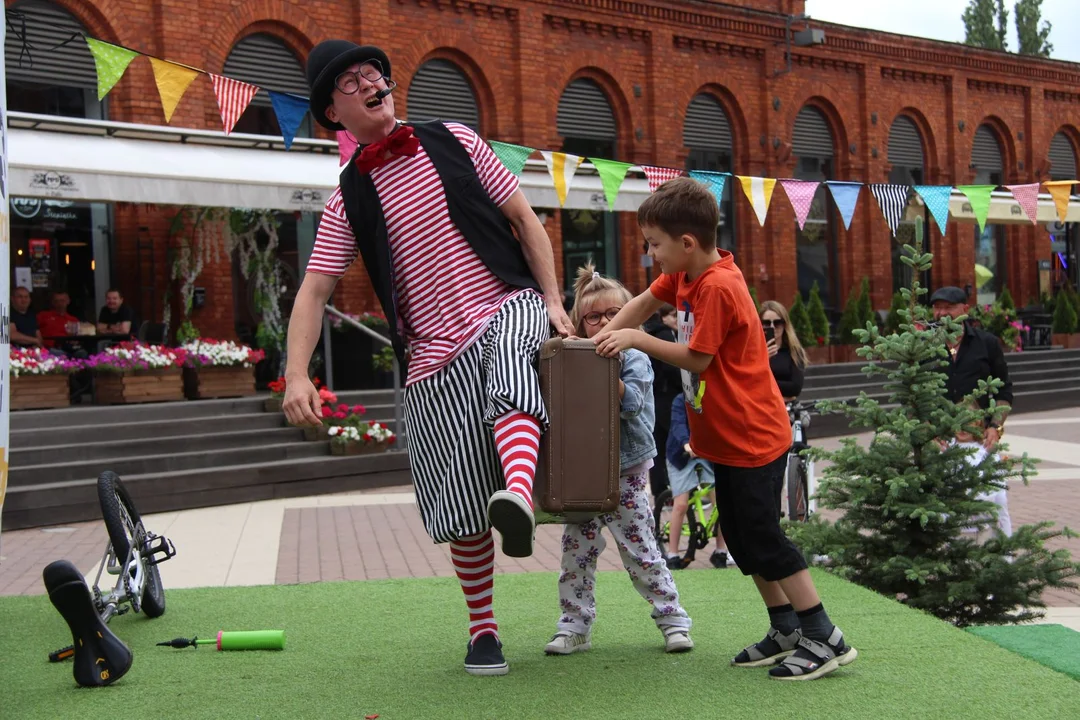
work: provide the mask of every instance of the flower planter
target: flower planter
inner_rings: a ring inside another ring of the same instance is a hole
[[[232,366],[209,366],[198,368],[184,367],[183,372],[184,395],[189,399],[244,397],[255,394],[254,367]]]
[[[856,353],[859,346],[849,345],[829,345],[832,363],[849,363],[861,360]]]
[[[282,397],[276,397],[272,396],[264,401],[264,410],[267,412],[277,413],[282,411]]]
[[[1080,348],[1080,333],[1063,334],[1061,333],[1052,333],[1052,344],[1056,346],[1060,346],[1067,349],[1071,348],[1074,349]]]
[[[370,443],[366,443],[362,441],[348,441],[344,442],[336,441],[332,441],[330,447],[332,455],[349,455],[374,454],[384,452],[388,449],[390,443],[384,442]]]
[[[180,368],[169,368],[120,373],[95,372],[94,396],[96,404],[121,404],[174,401],[184,400],[184,390]]]
[[[309,441],[325,441],[329,438],[328,433],[328,426],[321,424],[320,426],[314,427],[307,426],[303,428],[304,438]]]
[[[47,374],[45,375],[22,375],[11,378],[11,386],[9,406],[11,410],[56,408],[70,406],[69,375],[65,374]]]
[[[809,365],[822,365],[831,363],[831,356],[830,347],[825,345],[818,346],[810,346],[805,348],[808,358]]]

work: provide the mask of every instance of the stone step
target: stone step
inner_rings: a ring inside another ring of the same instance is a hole
[[[870,378],[864,375],[847,382],[836,382],[830,385],[805,385],[801,397],[803,401],[839,397],[856,396],[861,390],[870,393],[880,392],[887,380],[883,375]],[[1010,368],[1010,379],[1013,383],[1014,393],[1023,388],[1030,389],[1034,384],[1043,383],[1053,384],[1067,382],[1080,377],[1080,364],[1076,367],[1016,370]]]
[[[388,452],[371,455],[329,456],[313,461],[309,458],[296,458],[270,462],[240,464],[173,472],[160,472],[140,474],[119,474],[141,514],[145,514],[279,498],[343,492],[410,484],[409,459],[405,452]],[[4,506],[3,527],[7,530],[101,519],[101,512],[97,497],[96,475],[92,478],[9,488]],[[99,472],[108,469],[116,470],[115,466],[101,465]]]

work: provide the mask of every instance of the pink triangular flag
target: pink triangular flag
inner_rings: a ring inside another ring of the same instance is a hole
[[[209,73],[211,78],[218,103],[225,133],[229,134],[259,88],[254,85],[219,75]]]
[[[1040,186],[1039,182],[1027,184],[1007,185],[1005,187],[1010,190],[1020,206],[1033,225],[1037,224],[1038,193]]]
[[[802,230],[810,211],[814,197],[820,183],[816,181],[809,181],[790,179],[779,179],[780,183],[788,197],[795,212],[800,231]]]
[[[348,131],[336,131],[336,136],[339,146],[339,166],[344,165],[352,156],[358,146],[357,142]]]
[[[641,166],[646,176],[650,193],[654,192],[664,183],[682,175],[682,171],[677,169],[671,168],[651,166]]]

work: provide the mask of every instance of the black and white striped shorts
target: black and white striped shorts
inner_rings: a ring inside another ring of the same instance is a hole
[[[487,503],[492,494],[506,486],[494,439],[493,426],[495,419],[514,409],[535,416],[546,430],[547,416],[540,391],[537,367],[539,348],[552,334],[544,300],[535,292],[526,292],[507,301],[491,321],[485,333],[450,364],[406,389],[404,408],[409,451],[417,503],[427,533],[438,544],[481,533],[490,528],[486,513]]]

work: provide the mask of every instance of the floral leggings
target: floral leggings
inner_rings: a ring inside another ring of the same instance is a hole
[[[600,532],[605,525],[613,536],[631,580],[639,593],[653,608],[651,615],[660,629],[671,628],[690,629],[691,620],[680,604],[673,578],[655,539],[649,500],[647,495],[648,475],[646,471],[623,476],[620,480],[620,505],[613,511],[581,524],[565,524],[562,542],[563,551],[559,584],[559,593],[562,615],[557,624],[558,630],[588,635],[596,616],[594,588],[597,560],[607,544]]]

